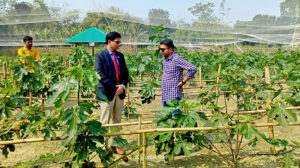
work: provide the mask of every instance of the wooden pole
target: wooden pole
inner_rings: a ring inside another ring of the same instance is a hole
[[[6,66],[6,62],[4,62],[3,65],[3,78],[4,80],[7,79],[7,75],[6,70],[7,69]],[[4,87],[5,88],[8,86],[5,84]]]
[[[3,65],[3,79],[5,80],[7,77],[7,75],[6,68],[7,70],[6,66],[6,62],[4,62]],[[5,84],[4,87],[5,88],[8,86]]]
[[[63,61],[66,68],[67,66],[67,61],[64,55],[63,59],[65,59]]]
[[[258,110],[258,96],[259,95],[255,94],[255,100],[256,110]],[[255,74],[255,82],[254,80],[256,86],[257,82],[257,76]]]
[[[3,65],[2,69],[3,67],[3,76],[5,80],[7,76],[6,75],[6,62],[4,62]]]
[[[220,78],[218,75],[217,79],[216,83],[217,81],[216,92],[217,96],[215,102],[217,106],[218,104],[219,90],[219,86]],[[218,71],[219,76],[221,74],[221,70],[222,64],[219,64]]]
[[[29,92],[29,104],[27,105],[31,106],[32,104],[33,97],[32,96],[32,92]]]
[[[93,53],[95,53],[94,50],[94,46],[92,46],[92,56],[96,55]]]
[[[199,84],[201,88],[202,86],[202,68],[203,67],[199,66]]]
[[[130,120],[130,92],[129,83],[127,83],[127,116],[128,114],[127,118],[129,122]]]
[[[146,133],[143,133],[143,168],[146,168],[147,167],[146,156]]]
[[[266,84],[272,85],[271,84],[270,69],[269,67],[265,67],[265,80]],[[274,139],[274,130],[273,126],[269,126],[268,129],[269,134],[269,138]],[[266,107],[270,109],[271,108],[270,103],[271,103],[271,99],[269,97],[266,101]],[[276,153],[276,149],[274,145],[271,145],[270,150],[271,153],[274,154]],[[268,116],[268,123],[273,123],[273,119]],[[270,92],[269,95],[271,94]]]
[[[140,114],[138,117],[139,124],[138,122],[138,130],[141,130],[141,126],[142,122]],[[141,134],[138,134],[138,146],[140,149],[141,145]],[[137,164],[140,164],[140,159],[141,153],[139,149],[138,151],[138,155]]]
[[[45,98],[44,100],[43,96],[44,97],[43,93],[41,96],[42,101],[41,99],[42,103],[42,111],[44,111]]]
[[[199,83],[200,89],[202,86],[202,68],[203,67],[199,66]],[[204,108],[202,104],[201,103],[200,110],[203,111],[204,109]]]
[[[117,136],[126,135],[143,134],[143,152],[147,150],[144,150],[144,148],[146,148],[146,138],[146,133],[163,132],[175,132],[194,131],[213,131],[224,130],[228,130],[236,128],[235,126],[230,126],[226,127],[220,127],[216,128],[210,127],[202,127],[182,128],[165,128],[153,129],[149,129],[133,131],[116,132],[112,133],[108,133],[103,135],[104,137]],[[36,138],[34,139],[27,139],[8,141],[0,141],[0,145],[7,145],[14,144],[29,143],[42,142],[47,141],[43,138]],[[253,125],[255,128],[260,127],[266,127],[273,126],[271,127],[278,126],[282,126],[278,123],[263,123],[261,124],[257,124]],[[300,126],[300,123],[291,123],[287,126]],[[58,137],[55,139],[52,140],[63,140],[63,138],[59,137]],[[142,154],[146,156],[146,153]]]

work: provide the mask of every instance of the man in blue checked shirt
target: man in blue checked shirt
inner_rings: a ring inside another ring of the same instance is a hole
[[[190,79],[194,78],[195,73],[197,72],[197,68],[192,64],[188,62],[180,56],[173,52],[175,47],[172,40],[170,39],[166,39],[162,41],[161,40],[159,49],[161,54],[163,57],[163,74],[161,88],[162,86],[162,101],[163,107],[167,107],[167,102],[175,99],[180,100],[182,99],[182,88],[185,83]],[[183,78],[183,70],[187,70],[188,71],[184,79]],[[181,112],[178,110],[174,112],[175,113],[173,114]]]

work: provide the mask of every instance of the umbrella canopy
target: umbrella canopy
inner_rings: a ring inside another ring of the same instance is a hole
[[[106,38],[106,33],[103,32],[95,27],[92,27],[76,35],[65,41],[65,43],[106,43],[105,36]]]

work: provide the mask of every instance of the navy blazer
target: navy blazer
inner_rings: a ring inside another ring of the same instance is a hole
[[[116,73],[113,61],[107,49],[104,49],[104,50],[96,54],[95,61],[95,69],[98,74],[101,78],[98,83],[98,88],[108,99],[111,102],[114,97],[117,89],[116,85],[119,84],[124,84],[122,85],[127,86],[129,75],[124,56],[121,52],[115,51],[117,57],[119,62],[120,72],[119,76],[120,80],[117,84],[117,80]],[[120,99],[124,99],[125,97],[125,88],[124,91],[121,95],[119,95]],[[100,100],[104,100],[97,95],[96,98]]]

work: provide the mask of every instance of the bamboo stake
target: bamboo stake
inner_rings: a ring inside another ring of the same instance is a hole
[[[132,122],[128,123],[121,123],[109,124],[105,124],[101,126],[105,127],[115,127],[126,126],[139,125],[139,122]],[[251,114],[266,113],[266,110],[259,110],[255,111],[240,111],[240,115]],[[295,106],[297,107],[288,107],[285,109],[292,110],[300,110],[300,106]],[[151,121],[141,121],[141,125],[149,124],[153,124],[153,122]],[[214,115],[212,114],[205,114],[206,117],[211,117]],[[237,115],[237,113],[228,113],[228,115]]]
[[[138,130],[141,130],[141,126],[142,122],[140,114],[138,117],[139,124],[138,122]],[[140,149],[141,146],[141,134],[138,134],[138,145]],[[138,151],[138,155],[137,164],[140,164],[140,159],[141,153],[139,149]]]
[[[146,156],[146,133],[143,133],[143,168],[146,168],[147,167]]]
[[[33,97],[32,96],[32,92],[29,92],[29,106],[33,105],[32,104]]]
[[[129,83],[127,83],[127,111],[128,115],[127,118],[129,122],[130,120],[130,92]]]
[[[199,83],[201,89],[202,86],[202,68],[200,65],[199,70]],[[204,109],[204,108],[202,104],[201,103],[200,110],[203,111]]]
[[[44,111],[45,98],[44,100],[43,95],[42,93],[41,97],[42,103],[42,111]]]
[[[7,75],[6,70],[7,69],[6,66],[6,62],[4,62],[3,65],[3,78],[6,79],[7,79]],[[5,84],[4,87],[5,88],[8,86]]]
[[[216,128],[210,127],[202,127],[182,128],[169,128],[149,129],[143,130],[131,131],[117,132],[104,134],[103,136],[105,137],[116,136],[128,135],[139,134],[143,134],[143,141],[144,139],[144,133],[146,139],[146,133],[163,132],[175,132],[194,131],[210,131],[227,130],[236,128],[233,126],[227,126],[229,127],[220,127]],[[14,144],[29,143],[42,142],[47,141],[42,138],[37,138],[33,139],[25,139],[21,140],[5,141],[0,141],[0,145],[7,145]],[[265,123],[261,124],[255,124],[254,127],[268,127],[272,126],[272,127],[276,126],[280,126],[280,124],[278,123]],[[287,126],[300,126],[300,123],[291,123]],[[63,140],[63,138],[57,137],[57,138],[53,140]],[[143,146],[144,148],[144,143]]]
[[[199,66],[199,82],[200,88],[202,85],[202,68],[203,67]]]
[[[93,98],[81,98],[80,96],[80,100],[85,101],[97,101],[95,97]],[[196,91],[198,92],[184,92],[182,93],[189,94],[197,94],[200,92]],[[219,94],[232,93],[232,91],[225,91],[223,92],[219,92]],[[71,97],[67,100],[77,100],[77,97]],[[280,93],[293,93],[290,91],[283,91]],[[33,100],[37,100],[41,98],[38,97],[32,97]],[[19,97],[22,99],[30,99],[30,97]],[[140,98],[140,96],[131,96],[131,98]],[[247,91],[247,93],[255,93],[255,91]],[[274,93],[277,91],[269,91],[270,93]],[[216,92],[208,92],[208,94],[211,94]],[[156,96],[161,96],[161,94],[156,94]],[[0,98],[2,98],[5,97],[0,95]],[[263,93],[267,92],[267,91],[263,91]],[[10,96],[5,96],[7,97],[8,97]],[[44,99],[46,99],[45,97]]]
[[[47,141],[43,138],[35,138],[31,139],[23,139],[19,140],[7,141],[0,141],[0,145],[8,145],[17,144],[30,143],[43,142]],[[51,141],[63,140],[62,138],[58,137],[55,139],[51,139]]]
[[[217,96],[215,102],[217,106],[218,104],[218,99],[219,95],[218,97],[219,93],[219,85],[218,85],[220,81],[220,77],[218,75],[217,79],[216,83],[217,81],[216,92]],[[218,73],[220,76],[222,64],[219,64],[218,71]]]
[[[230,126],[226,127],[220,127],[216,128],[210,127],[200,127],[182,128],[166,128],[150,129],[131,131],[118,132],[106,134],[103,135],[104,137],[113,136],[129,135],[145,133],[164,132],[175,132],[194,131],[213,131],[226,130],[233,129],[236,127],[234,126]],[[259,127],[280,126],[280,124],[278,123],[265,123],[263,124],[255,124],[254,127]],[[300,123],[291,123],[287,126],[300,126]]]
[[[103,127],[113,127],[126,126],[139,125],[139,122],[132,122],[130,123],[123,123],[109,124],[104,124]],[[145,121],[141,122],[141,125],[148,124],[152,124],[152,121]]]
[[[265,80],[266,84],[271,84],[270,69],[269,67],[265,67]],[[269,126],[268,129],[269,134],[269,138],[274,139],[274,128],[271,126]],[[271,145],[270,150],[271,153],[274,154],[276,153],[276,149],[274,145]],[[266,103],[266,107],[268,108],[272,108],[270,106],[271,101],[272,100],[268,98]],[[268,123],[273,123],[273,119],[268,116]],[[269,94],[270,96],[270,93]]]
[[[67,67],[67,61],[64,55],[63,59],[64,58],[63,62],[64,62],[65,67]]]
[[[257,109],[258,111],[258,97],[256,93],[255,98],[256,111]],[[254,81],[256,85],[257,83],[257,76],[255,74],[255,81]]]

